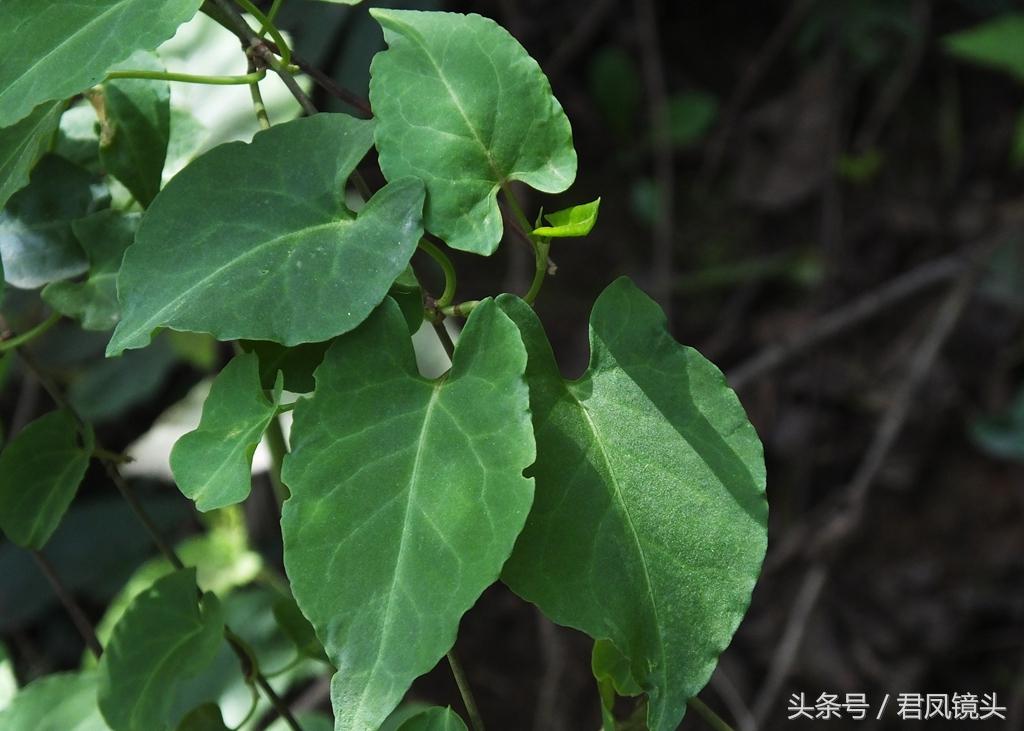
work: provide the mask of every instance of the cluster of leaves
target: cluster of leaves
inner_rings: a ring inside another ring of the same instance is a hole
[[[146,347],[159,329],[205,334],[238,346],[211,386],[198,428],[180,439],[169,456],[176,483],[198,510],[230,514],[250,493],[252,452],[285,410],[295,410],[289,452],[283,457],[281,526],[288,583],[273,602],[273,616],[304,658],[330,663],[336,730],[381,729],[412,683],[451,650],[461,618],[487,587],[499,579],[558,623],[594,637],[593,665],[611,730],[615,695],[645,695],[649,729],[672,730],[706,681],[746,610],[767,544],[761,443],[721,373],[697,352],[672,340],[659,307],[626,278],[611,283],[592,308],[590,367],[577,381],[563,379],[532,303],[544,279],[551,240],[587,235],[597,218],[597,202],[554,213],[530,226],[508,188],[514,180],[551,194],[569,189],[577,164],[569,122],[538,65],[506,31],[481,16],[379,9],[371,11],[389,45],[371,64],[372,121],[339,114],[317,114],[269,127],[247,142],[222,144],[194,159],[164,185],[172,116],[161,60],[150,52],[200,9],[200,0],[107,0],[41,9],[31,0],[9,0],[0,7],[0,46],[11,51],[0,69],[0,247],[7,284],[40,292],[57,317],[75,318],[85,330],[112,330],[107,357]],[[196,680],[209,676],[227,647],[248,655],[247,681],[261,687],[258,660],[230,626],[231,607],[193,569],[162,567],[129,593],[101,634],[106,648],[97,666],[37,680],[16,694],[0,716],[3,729],[224,729],[220,708],[194,701]],[[31,550],[45,546],[69,507],[91,459],[104,457],[88,421],[66,404],[19,431],[0,456],[0,526],[11,541]],[[487,257],[499,247],[505,225],[499,194],[537,255],[537,276],[529,293],[454,304],[455,274],[438,244]],[[70,100],[83,92],[100,125],[93,163],[108,185],[98,188],[56,135]],[[429,380],[417,368],[410,333],[453,314],[467,316],[446,374]],[[445,295],[425,298],[410,262],[420,248],[445,265]],[[402,729],[465,729],[456,713],[439,707],[415,715]],[[387,184],[370,195],[355,169],[373,147]]]

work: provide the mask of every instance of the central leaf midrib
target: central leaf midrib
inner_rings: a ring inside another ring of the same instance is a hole
[[[384,647],[389,635],[394,597],[398,586],[405,552],[421,466],[433,411],[438,402],[444,380],[441,380],[432,385],[432,392],[426,407],[409,478],[408,494],[404,509],[402,526],[391,584],[388,593],[382,623],[381,637],[373,663],[368,674],[369,680],[367,685],[373,682],[380,664]],[[364,688],[359,704],[353,714],[357,718],[361,716],[367,696]]]
[[[665,651],[659,616],[656,592],[650,575],[646,553],[626,502],[612,463],[603,443],[600,433],[587,408],[570,387],[566,387],[566,391],[577,405],[592,435],[602,460],[605,464],[610,481],[614,490],[613,503],[619,507],[628,527],[639,557],[644,579],[650,599],[654,622],[654,627],[660,659],[658,666],[660,674],[667,684],[667,674],[665,662]],[[632,672],[632,658],[629,659]]]
[[[504,185],[506,177],[499,169],[492,155],[490,150],[484,142],[478,131],[471,121],[463,107],[460,99],[448,81],[440,66],[426,45],[420,42],[415,33],[405,36],[415,42],[421,49],[433,67],[439,79],[444,85],[452,102],[458,111],[463,121],[482,151],[495,178],[499,185]]]

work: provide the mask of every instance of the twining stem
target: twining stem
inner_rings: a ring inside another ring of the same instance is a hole
[[[276,415],[271,419],[266,432],[266,438],[271,457],[271,462],[269,472],[270,479],[279,508],[289,496],[288,489],[281,480],[282,462],[288,451],[286,442],[281,424],[280,415]]]
[[[53,313],[48,318],[31,329],[19,335],[0,342],[0,354],[19,347],[28,343],[44,334],[54,326],[63,316],[59,313]]]
[[[543,285],[546,276],[548,272],[548,258],[550,247],[550,239],[542,237],[531,237],[534,243],[535,265],[535,271],[531,286],[524,299],[527,303],[532,305],[536,299]]]
[[[256,19],[261,25],[260,35],[265,31],[269,33],[280,50],[281,54],[281,60],[286,67],[291,64],[291,52],[290,48],[279,31],[274,24],[272,19],[266,15],[254,4],[249,0],[235,0],[242,8]]]
[[[289,69],[289,63],[282,63],[285,57],[284,48],[278,48],[282,55],[282,61],[277,58],[264,40],[257,35],[229,0],[211,0],[216,9],[209,15],[221,24],[234,26],[230,29],[248,46],[248,52],[257,56],[279,76],[292,95],[308,115],[316,114],[317,110],[312,101],[301,88]],[[287,58],[290,62],[290,48]]]
[[[438,247],[425,238],[421,238],[417,246],[430,256],[440,267],[444,275],[445,283],[443,292],[436,302],[436,306],[440,309],[449,305],[453,302],[457,284],[457,277],[453,264],[446,254]]]
[[[33,550],[32,555],[39,568],[45,576],[88,648],[95,658],[99,659],[103,651],[91,624],[81,608],[67,590],[53,566],[41,552]]]
[[[465,673],[455,655],[453,649],[446,654],[447,659],[464,703],[469,718],[472,731],[486,731],[474,696]]]
[[[251,647],[244,640],[225,625],[225,638],[241,662],[243,673],[247,680],[251,679],[262,691],[278,714],[292,731],[303,731],[288,706],[272,687],[264,674],[260,670],[257,657]]]
[[[466,317],[481,303],[477,300],[470,300],[445,307],[438,308],[442,315],[449,316]]]
[[[549,269],[548,260],[551,242],[549,238],[536,236],[532,232],[532,227],[517,199],[508,185],[503,185],[502,190],[508,207],[511,211],[516,224],[532,245],[535,259],[535,272],[530,288],[524,298],[527,303],[532,305],[539,293]]]
[[[258,81],[254,81],[249,84],[250,94],[253,106],[258,123],[262,130],[270,129],[271,125],[267,111],[261,92]],[[249,61],[249,69],[251,73],[256,70],[255,61],[250,56]]]
[[[731,726],[720,717],[697,697],[694,697],[688,700],[687,705],[701,717],[709,727],[715,731],[734,731]]]
[[[261,80],[266,76],[266,70],[262,69],[243,75],[196,75],[184,73],[161,71],[139,70],[123,70],[108,72],[106,79],[141,79],[160,80],[211,85],[239,85],[252,84]]]
[[[271,7],[267,13],[266,16],[269,21],[274,22],[279,11],[283,4],[283,0],[274,0]],[[262,26],[259,31],[258,35],[262,37],[268,32],[269,28],[268,26]]]

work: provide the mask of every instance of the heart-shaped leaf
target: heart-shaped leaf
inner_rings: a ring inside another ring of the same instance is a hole
[[[37,0],[4,0],[0,5],[0,47],[5,50],[4,62],[0,66],[0,127],[6,127],[22,119],[41,103],[70,97],[98,83],[112,66],[124,60],[136,50],[151,50],[174,34],[179,25],[190,19],[200,7],[202,0],[90,0],[83,2],[41,3]]]
[[[622,692],[635,683],[649,698],[648,724],[652,731],[675,730],[689,700],[703,687],[746,610],[766,548],[765,476],[761,445],[738,400],[716,368],[693,349],[679,345],[669,336],[661,309],[627,279],[619,279],[600,296],[591,314],[591,362],[580,380],[566,383],[562,378],[542,328],[531,308],[514,296],[502,295],[500,305],[519,327],[530,356],[527,371],[538,454],[532,473],[536,480],[535,506],[502,576],[511,588],[558,622],[610,642],[629,662],[630,675],[606,666]]]
[[[0,455],[0,526],[9,539],[21,546],[34,549],[42,548],[56,529],[75,495],[87,468],[94,446],[92,428],[86,428],[83,439],[73,418],[67,411],[53,411],[34,421],[17,434]]]
[[[390,49],[375,56],[371,68],[370,100],[378,123],[375,133],[381,169],[390,181],[410,174],[423,180],[427,189],[426,228],[446,241],[452,248],[491,255],[501,240],[503,224],[495,195],[511,181],[520,181],[549,194],[566,190],[575,178],[577,162],[569,123],[539,66],[504,28],[482,16],[373,8],[370,13],[381,25]]]
[[[260,381],[259,362],[257,355],[249,353],[236,356],[215,378],[203,407],[202,417],[198,428],[182,436],[173,447],[170,457],[171,470],[182,493],[196,502],[197,509],[204,512],[244,501],[251,489],[251,470],[253,454],[276,411],[278,403],[265,397]],[[280,380],[274,391],[279,398],[281,387]]]
[[[286,567],[296,599],[338,670],[331,684],[338,731],[377,729],[416,677],[431,669],[453,644],[461,616],[498,575],[523,524],[532,499],[532,484],[521,473],[533,460],[534,450],[523,372],[526,356],[514,324],[488,299],[473,311],[461,336],[450,373],[433,382],[419,375],[406,325],[397,305],[390,298],[359,329],[335,342],[317,371],[314,396],[296,406],[291,451],[284,463],[284,480],[292,492],[281,515]]]
[[[345,181],[371,145],[373,123],[340,114],[320,114],[282,124],[257,134],[251,144],[229,142],[194,160],[164,188],[147,211],[132,247],[127,251],[117,283],[123,316],[107,348],[108,356],[146,345],[156,327],[210,333],[222,340],[239,339],[268,340],[288,345],[325,340],[354,328],[379,304],[408,263],[421,236],[422,184],[411,177],[394,181],[376,193],[356,217],[342,204]]]
[[[101,712],[113,731],[167,731],[175,721],[169,718],[176,688],[181,681],[196,675],[213,660],[223,640],[224,622],[222,608],[215,595],[207,593],[199,600],[194,567],[165,575],[136,597],[115,626],[99,666],[100,676],[98,695]]]

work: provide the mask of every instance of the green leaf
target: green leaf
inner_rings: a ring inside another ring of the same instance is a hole
[[[5,731],[110,731],[97,706],[97,676],[94,670],[47,675],[34,681],[21,690],[8,707],[0,713],[0,727]]]
[[[487,299],[473,311],[461,336],[450,373],[433,382],[419,375],[405,322],[394,301],[388,300],[360,328],[336,342],[317,371],[314,396],[295,407],[291,452],[284,461],[284,480],[292,492],[282,512],[285,564],[296,599],[338,670],[331,683],[338,731],[376,729],[400,701],[413,679],[429,670],[453,644],[460,618],[499,574],[531,505],[532,485],[521,473],[535,458],[523,374],[525,354],[514,325]]]
[[[553,238],[574,237],[585,237],[590,233],[596,223],[601,198],[597,198],[595,201],[570,207],[544,216],[550,225],[539,227],[533,230],[534,235]]]
[[[72,278],[87,271],[88,262],[72,231],[71,222],[96,210],[102,203],[92,186],[93,178],[87,171],[56,156],[44,156],[32,172],[29,185],[13,195],[0,215],[0,250],[6,281],[15,287],[33,290],[49,282]]]
[[[329,661],[323,647],[317,638],[313,627],[309,621],[302,613],[294,599],[290,596],[284,596],[273,605],[273,614],[283,633],[291,640],[302,655],[325,662]]]
[[[80,320],[83,328],[90,330],[111,330],[121,317],[117,299],[116,278],[125,249],[132,243],[139,221],[138,214],[125,214],[118,211],[106,210],[71,223],[72,232],[88,257],[89,269],[87,278],[80,282],[52,282],[42,290],[42,298],[55,310],[66,316]]]
[[[14,672],[13,664],[5,647],[0,643],[0,711],[9,706],[11,701],[18,692],[18,682]]]
[[[196,708],[183,718],[176,731],[230,731],[225,723],[219,706],[212,703],[207,703]]]
[[[630,662],[631,676],[649,697],[648,723],[652,731],[676,729],[688,699],[703,687],[746,610],[766,548],[765,476],[761,445],[738,400],[716,368],[695,351],[671,340],[661,309],[624,277],[605,290],[594,306],[590,323],[591,357],[589,370],[578,381],[564,382],[538,319],[528,305],[508,294],[498,302],[519,327],[530,356],[527,371],[538,454],[531,472],[536,481],[535,506],[502,576],[508,585],[556,622],[582,630],[596,639],[610,641]]]
[[[449,708],[435,707],[422,712],[408,720],[399,727],[398,731],[466,731],[466,727],[462,719]]]
[[[40,3],[36,0],[5,0],[0,5],[0,47],[5,49],[4,63],[0,65],[0,127],[8,126],[22,119],[37,105],[47,101],[68,98],[98,83],[112,66],[124,60],[135,50],[151,50],[173,35],[179,25],[193,17],[203,0],[93,0],[69,3]]]
[[[276,343],[254,340],[241,340],[240,344],[244,351],[256,354],[259,360],[260,381],[263,388],[268,390],[274,388],[279,372],[283,377],[283,388],[294,393],[308,393],[314,389],[315,384],[313,375],[333,341],[300,344],[292,347],[286,347]]]
[[[427,188],[426,228],[446,241],[453,248],[488,255],[496,250],[504,227],[495,195],[511,181],[521,181],[543,192],[556,193],[567,189],[576,176],[576,157],[569,123],[539,66],[509,33],[492,21],[481,16],[373,8],[369,12],[380,23],[390,49],[376,55],[371,66],[370,98],[377,121],[375,136],[381,169],[389,181],[411,174],[423,180]]]
[[[122,182],[143,207],[148,206],[160,190],[163,168],[167,154],[170,131],[170,89],[167,81],[135,79],[110,79],[91,94],[91,100],[98,110],[101,122],[100,159],[108,172]],[[164,71],[163,65],[154,54],[139,51],[114,68],[153,71]]]
[[[421,235],[422,183],[409,177],[384,186],[355,217],[342,203],[345,181],[370,147],[373,123],[340,114],[322,114],[281,124],[256,135],[251,144],[229,142],[200,157],[175,176],[154,201],[143,220],[134,245],[127,251],[118,282],[123,316],[107,348],[108,356],[146,345],[156,327],[210,333],[222,340],[239,339],[268,340],[288,345],[325,340],[354,328],[382,301],[395,278],[406,268]]]
[[[4,206],[13,194],[28,184],[30,173],[40,158],[49,147],[58,128],[61,116],[66,104],[62,102],[41,104],[26,117],[14,125],[0,129],[0,209]]]
[[[1006,13],[976,26],[944,37],[943,41],[949,53],[963,60],[1009,73],[1019,81],[1024,81],[1024,14],[1016,13]]]
[[[53,411],[39,418],[20,431],[0,454],[0,527],[11,541],[25,548],[41,549],[56,529],[75,494],[88,466],[94,443],[93,431],[88,426],[81,441],[76,423],[67,411]]]
[[[252,456],[277,408],[276,400],[267,399],[260,384],[259,361],[255,354],[243,354],[232,359],[215,379],[205,403],[198,428],[182,436],[173,447],[170,457],[171,468],[181,493],[195,501],[197,509],[204,512],[241,502],[247,497],[251,489]],[[279,398],[281,386],[275,390]]]
[[[101,660],[98,696],[100,709],[113,731],[163,731],[172,727],[173,721],[168,717],[175,687],[184,679],[197,674],[212,661],[221,644],[224,628],[222,609],[215,595],[207,594],[198,601],[195,569],[183,569],[161,578],[134,600],[114,629]]]

